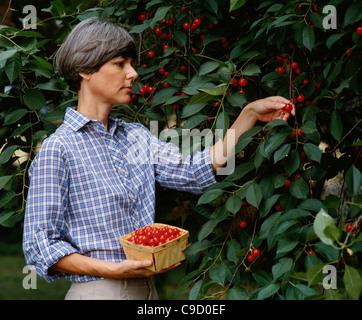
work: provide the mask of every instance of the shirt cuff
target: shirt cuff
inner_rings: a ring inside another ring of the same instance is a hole
[[[67,255],[78,251],[67,242],[60,240],[52,240],[47,238],[45,231],[41,230],[36,233],[36,239],[41,258],[35,267],[39,275],[43,278],[48,282],[51,282],[64,277],[64,273],[48,269],[52,266],[62,258]]]
[[[207,189],[209,187],[217,182],[213,169],[210,156],[210,148],[212,147],[208,147],[203,150],[203,151],[194,153],[193,156],[193,164],[195,168],[195,175],[199,183],[203,190],[201,193]]]

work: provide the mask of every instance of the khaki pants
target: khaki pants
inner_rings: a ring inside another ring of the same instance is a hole
[[[158,297],[153,277],[149,278],[141,278],[119,279],[116,280],[112,279],[104,279],[86,282],[76,283],[72,283],[71,287],[66,295],[65,300],[158,300]]]

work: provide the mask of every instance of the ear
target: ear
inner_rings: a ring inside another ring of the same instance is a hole
[[[88,74],[81,72],[79,72],[80,77],[84,80],[90,80],[90,79],[92,75],[93,74]]]

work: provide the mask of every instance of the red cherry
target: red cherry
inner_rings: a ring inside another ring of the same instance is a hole
[[[349,56],[351,55],[353,50],[351,49],[347,49],[346,51],[346,55]]]
[[[293,62],[291,65],[292,70],[293,69],[297,69],[298,67],[298,63],[297,62]]]
[[[346,232],[350,232],[354,229],[353,224],[348,224],[346,227]]]
[[[154,32],[157,37],[161,35],[162,33],[162,29],[160,28],[155,28]]]
[[[311,250],[306,253],[308,254],[314,254],[315,255],[316,254],[315,251]]]
[[[194,20],[194,22],[196,25],[200,25],[201,23],[201,19],[197,18]]]
[[[304,79],[302,83],[304,84],[302,85],[306,85],[311,81],[309,79]]]
[[[285,69],[281,67],[279,67],[278,66],[277,71],[279,74],[283,74],[285,71]]]
[[[281,204],[279,203],[275,206],[275,210],[278,212],[281,212],[282,210]]]
[[[247,259],[249,262],[253,262],[255,259],[256,258],[252,255],[248,255],[247,258]]]
[[[277,55],[276,60],[280,62],[283,61],[284,58],[282,56],[278,56]]]
[[[151,51],[148,52],[148,57],[151,58],[153,58],[155,55],[155,53]]]
[[[300,129],[297,130],[297,135],[299,136],[303,135],[303,131]]]
[[[360,36],[362,36],[362,27],[358,27],[356,30],[356,33]]]
[[[260,254],[260,250],[258,249],[254,249],[252,253],[253,256],[256,257]]]
[[[167,88],[171,85],[167,82],[166,82],[162,84],[164,85],[162,86],[165,88]]]
[[[145,14],[141,14],[138,18],[139,18],[139,20],[143,22],[146,18],[146,15]]]
[[[159,72],[160,74],[164,74],[165,73],[165,69],[161,67],[159,70]]]
[[[239,227],[243,229],[246,228],[247,224],[248,223],[244,220],[241,220],[239,223]]]
[[[242,86],[242,87],[247,85],[248,81],[247,79],[243,78],[242,77],[239,81],[240,86]]]
[[[190,26],[189,23],[184,23],[183,26],[184,29],[187,30],[188,30]]]
[[[301,94],[297,97],[297,101],[301,103],[302,102],[303,102],[305,98],[303,94]]]
[[[179,70],[182,72],[185,72],[186,71],[186,67],[184,66],[180,66]]]
[[[283,108],[283,110],[289,113],[291,112],[293,108],[291,104],[286,104]]]
[[[288,178],[285,183],[285,186],[288,187],[290,186],[291,182]]]

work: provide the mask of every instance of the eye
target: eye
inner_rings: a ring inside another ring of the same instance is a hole
[[[125,66],[124,65],[124,62],[119,62],[121,63],[116,63],[121,67]]]

